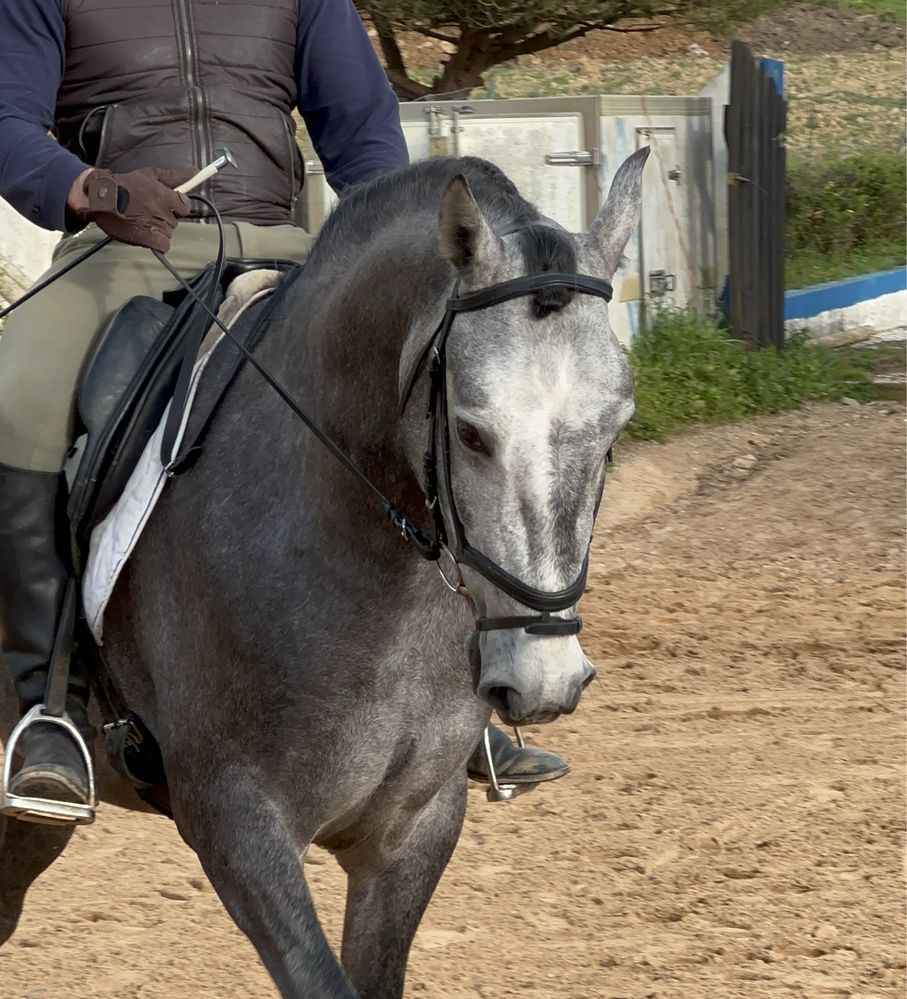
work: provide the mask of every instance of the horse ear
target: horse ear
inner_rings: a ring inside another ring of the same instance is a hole
[[[643,147],[626,159],[619,168],[612,182],[607,199],[594,220],[590,231],[604,259],[606,272],[609,277],[616,271],[630,236],[639,223],[641,208],[642,174],[650,151],[650,147]]]
[[[463,277],[468,276],[472,282],[479,284],[491,282],[502,254],[502,244],[483,216],[464,175],[457,175],[450,182],[443,197],[439,218],[439,242],[442,255],[454,265]]]

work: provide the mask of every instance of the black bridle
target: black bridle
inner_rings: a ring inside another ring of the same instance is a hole
[[[457,314],[480,310],[553,287],[591,295],[610,301],[614,291],[609,283],[587,275],[548,272],[519,277],[464,294],[458,294],[458,284],[447,304],[443,318],[413,367],[404,389],[401,412],[405,412],[420,371],[427,367],[429,378],[429,398],[428,405],[429,437],[423,469],[426,502],[433,515],[434,542],[431,557],[438,560],[443,551],[448,553],[459,573],[460,565],[471,568],[508,596],[540,614],[476,619],[477,632],[507,629],[522,629],[533,635],[575,635],[581,628],[581,619],[552,617],[552,613],[568,609],[576,604],[584,591],[588,573],[588,548],[578,576],[572,584],[559,591],[544,591],[529,585],[509,573],[469,543],[454,497],[452,482],[450,435],[447,387],[447,343]],[[469,596],[462,580],[451,582],[442,572],[442,577],[453,591]],[[440,493],[443,486],[446,495],[451,534],[447,529]]]

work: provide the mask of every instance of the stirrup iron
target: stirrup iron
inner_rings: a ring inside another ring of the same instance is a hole
[[[483,745],[489,778],[489,787],[486,793],[486,799],[493,803],[509,801],[520,795],[537,787],[538,783],[522,783],[518,784],[506,783],[499,783],[493,761],[487,725],[483,737]],[[524,748],[525,744],[521,730],[515,726],[514,730],[519,748]]]
[[[50,825],[89,824],[94,821],[97,804],[94,769],[87,744],[67,713],[59,717],[46,714],[44,705],[36,705],[27,712],[13,730],[5,746],[2,779],[0,787],[0,813],[33,822]],[[9,792],[15,748],[25,732],[35,723],[50,724],[62,727],[77,745],[88,775],[88,805],[13,794]]]

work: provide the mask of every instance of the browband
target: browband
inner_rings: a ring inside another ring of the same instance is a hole
[[[594,295],[610,302],[613,296],[613,289],[609,282],[586,275],[555,272],[526,275],[498,283],[488,287],[455,296],[448,300],[447,309],[452,312],[464,312],[484,308],[530,294],[549,287],[563,287],[577,292]]]

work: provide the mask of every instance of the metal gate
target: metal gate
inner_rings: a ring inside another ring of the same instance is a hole
[[[784,342],[784,244],[786,103],[765,68],[757,62],[746,45],[735,41],[732,47],[730,101],[725,118],[725,133],[728,149],[728,170],[729,304],[732,333],[754,347],[774,346],[780,348]]]

